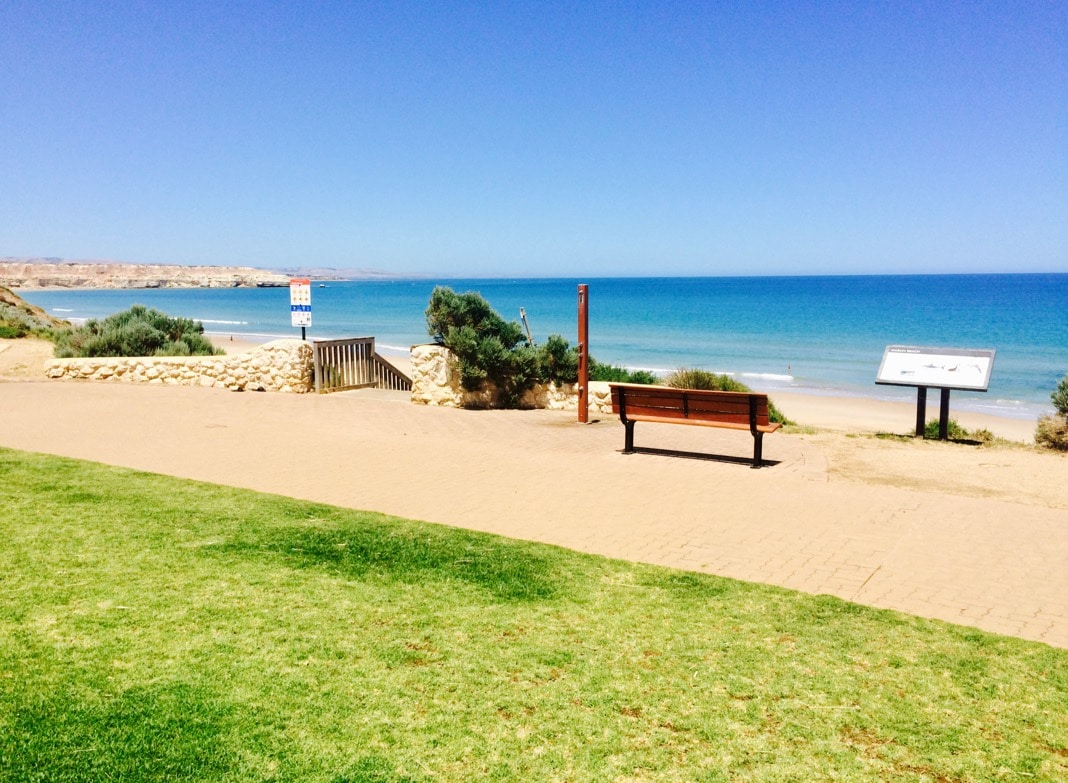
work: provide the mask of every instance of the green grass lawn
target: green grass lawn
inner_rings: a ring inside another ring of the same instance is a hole
[[[323,781],[327,783],[396,783],[411,781],[1063,781],[1068,779],[1068,650],[775,588],[624,562],[389,517],[53,457],[0,449],[0,781]]]

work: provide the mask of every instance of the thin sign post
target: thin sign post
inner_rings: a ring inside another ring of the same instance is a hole
[[[589,375],[588,322],[588,284],[578,284],[578,347],[579,355],[578,378],[578,423],[588,423]]]
[[[306,328],[312,325],[311,308],[311,279],[300,278],[302,279],[290,279],[290,286],[291,326],[301,328],[302,340],[306,339]]]

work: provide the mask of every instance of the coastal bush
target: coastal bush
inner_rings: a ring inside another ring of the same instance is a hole
[[[969,430],[962,426],[954,419],[950,419],[947,424],[947,435],[950,440],[966,440],[971,438],[972,434]],[[940,435],[940,422],[938,418],[932,418],[926,422],[924,429],[924,436],[928,439],[938,439]]]
[[[1055,413],[1041,416],[1038,420],[1034,437],[1037,445],[1060,451],[1068,451],[1068,416]]]
[[[950,440],[972,440],[982,443],[989,443],[995,438],[989,429],[970,429],[959,424],[956,419],[950,419],[946,424],[946,436]],[[929,419],[924,426],[924,437],[930,440],[939,440],[939,419]]]
[[[1051,395],[1051,401],[1058,413],[1062,416],[1068,416],[1068,374],[1060,380],[1056,389]]]
[[[751,388],[729,376],[699,369],[680,368],[675,371],[664,381],[665,385],[677,388],[737,392],[752,392]],[[775,405],[773,401],[768,398],[769,420],[774,423],[787,424],[793,424]]]
[[[572,347],[566,339],[559,335],[554,334],[548,337],[545,344],[538,349],[540,375],[544,379],[558,383],[575,383],[578,379],[579,356],[577,349]]]
[[[529,344],[519,323],[506,321],[477,292],[457,293],[446,286],[438,286],[433,291],[425,314],[429,333],[435,342],[446,347],[456,356],[459,366],[462,386],[469,391],[481,391],[491,387],[496,389],[497,398],[493,403],[505,407],[517,407],[523,395],[539,382],[573,383],[577,379],[578,353],[562,336],[552,335],[540,348]]]
[[[56,342],[55,355],[60,358],[84,357],[217,355],[224,352],[213,346],[203,333],[203,325],[190,319],[171,317],[157,310],[134,304],[129,310],[114,314],[102,320],[89,319],[84,326],[61,333]]]
[[[750,388],[744,384],[735,380],[730,376],[699,369],[679,368],[669,375],[665,381],[665,385],[677,388],[739,392],[751,392]]]
[[[591,356],[589,362],[589,381],[595,381],[617,383],[628,383],[652,385],[662,382],[656,375],[646,370],[631,370],[621,366],[600,363]]]
[[[950,419],[947,424],[947,440],[963,441],[979,445],[989,445],[1001,440],[986,428],[970,430],[962,426],[954,419]],[[924,430],[924,438],[932,440],[940,439],[940,423],[938,418],[932,418],[925,423]]]
[[[0,287],[0,338],[11,339],[33,336],[52,339],[55,332],[70,327],[67,322],[50,316],[40,308],[25,301],[5,287]]]
[[[1039,417],[1034,437],[1036,444],[1059,451],[1068,451],[1068,374],[1060,380],[1056,389],[1051,395],[1051,401],[1057,412]]]

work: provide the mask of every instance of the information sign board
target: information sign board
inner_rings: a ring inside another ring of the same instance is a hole
[[[295,327],[308,327],[312,325],[311,306],[311,279],[290,279],[291,325]]]
[[[971,349],[937,348],[891,345],[886,347],[876,380],[876,384],[940,388],[945,389],[987,392],[996,352],[992,349]]]

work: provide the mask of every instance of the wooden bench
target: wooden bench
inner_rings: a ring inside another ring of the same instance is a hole
[[[633,384],[610,384],[613,413],[617,413],[625,427],[625,453],[634,452],[633,437],[635,421],[696,425],[744,430],[749,430],[754,439],[753,468],[760,467],[762,460],[762,439],[764,434],[778,430],[782,424],[769,422],[768,395],[757,393],[696,390]]]

